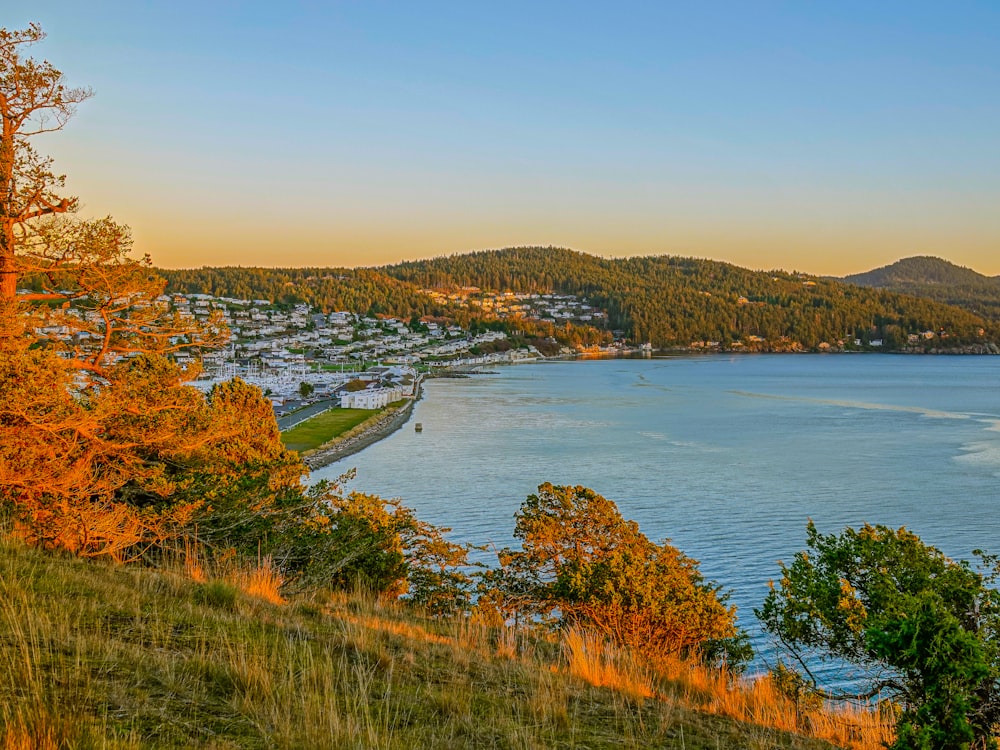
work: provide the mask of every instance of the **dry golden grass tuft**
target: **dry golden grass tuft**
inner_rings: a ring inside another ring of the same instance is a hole
[[[200,548],[191,542],[187,542],[178,560],[173,561],[175,565],[179,565],[183,570],[185,576],[196,583],[205,583],[208,579],[208,572],[206,569],[206,559],[202,553]]]
[[[187,543],[182,551],[164,560],[161,570],[166,576],[179,573],[182,577],[198,584],[223,583],[234,587],[249,596],[277,605],[286,604],[281,588],[286,584],[285,578],[269,556],[259,557],[255,564],[232,556],[211,557],[195,544]]]
[[[562,641],[568,672],[592,685],[614,689],[636,699],[650,698],[654,696],[654,675],[647,667],[640,664],[631,652],[603,641],[599,636],[573,628],[566,632]]]
[[[28,719],[19,711],[12,717],[4,717],[5,728],[0,747],[4,750],[58,750],[66,746],[69,739],[62,727],[55,723],[48,717],[42,717],[36,716]]]
[[[230,581],[248,595],[278,605],[282,605],[286,603],[281,594],[281,589],[285,581],[280,572],[268,556],[258,561],[257,565],[252,567],[245,566],[239,567],[230,574]]]

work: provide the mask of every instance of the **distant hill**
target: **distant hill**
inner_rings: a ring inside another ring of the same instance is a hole
[[[560,248],[524,247],[478,252],[404,263],[378,269],[386,274],[422,288],[472,286],[498,291],[553,292],[581,295],[608,312],[611,325],[636,342],[649,341],[655,346],[685,346],[716,341],[723,348],[745,348],[773,351],[835,347],[842,341],[848,349],[859,339],[863,348],[879,340],[885,348],[904,349],[910,346],[910,336],[943,331],[947,337],[921,336],[920,348],[952,349],[998,339],[1000,328],[967,311],[923,299],[782,271],[758,272],[715,261],[668,256],[607,259]]]
[[[654,256],[611,259],[554,247],[520,247],[468,253],[368,269],[276,269],[206,268],[183,271],[163,271],[170,291],[203,293],[244,298],[267,298],[283,304],[307,302],[328,311],[381,312],[397,316],[428,315],[457,318],[464,325],[476,319],[517,332],[556,336],[568,343],[589,340],[570,325],[548,323],[547,333],[526,319],[497,321],[480,308],[458,309],[420,291],[477,287],[485,292],[554,293],[575,295],[608,312],[607,328],[636,343],[647,342],[662,347],[787,351],[844,348],[975,350],[987,343],[1000,343],[1000,325],[972,312],[932,300],[828,279],[781,271],[757,272],[720,262],[672,256]]]
[[[861,286],[878,288],[901,293],[915,295],[958,306],[995,321],[1000,321],[1000,277],[989,277],[968,268],[956,265],[940,258],[927,256],[918,256],[900,260],[895,263],[867,272],[844,277],[843,281]]]

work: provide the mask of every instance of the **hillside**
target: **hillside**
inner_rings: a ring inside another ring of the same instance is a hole
[[[658,346],[689,346],[694,342],[719,342],[723,348],[752,348],[769,350],[822,348],[823,343],[838,347],[841,340],[848,349],[859,339],[863,346],[880,339],[887,350],[911,347],[909,337],[931,331],[946,334],[932,343],[943,350],[1000,339],[1000,328],[967,311],[902,294],[866,289],[836,281],[780,271],[760,272],[714,261],[668,256],[607,259],[563,249],[535,247],[486,251],[399,264],[379,269],[386,274],[422,287],[473,286],[496,290],[549,291],[582,295],[608,311],[611,324],[636,341],[649,341]]]
[[[1000,277],[989,277],[968,268],[958,266],[940,258],[925,256],[918,256],[899,260],[892,264],[863,273],[843,277],[844,282],[860,286],[884,289],[890,291],[919,296],[964,308],[974,313],[995,321],[1000,320]]]
[[[430,314],[460,319],[489,318],[488,314],[432,298],[424,290],[452,290],[475,286],[484,292],[555,293],[578,296],[607,312],[607,328],[636,343],[649,342],[658,347],[767,351],[868,348],[892,350],[980,351],[989,343],[1000,343],[1000,324],[943,302],[783,271],[760,272],[714,261],[666,256],[608,259],[559,248],[528,247],[476,252],[371,269],[256,269],[210,268],[187,271],[164,271],[171,291],[211,293],[219,296],[262,297],[283,303],[308,302],[324,309],[383,312],[398,316]],[[512,331],[523,328],[524,320],[505,323]]]
[[[272,603],[223,580],[205,580],[197,570],[120,567],[36,551],[0,540],[0,667],[7,678],[0,683],[0,737],[7,748],[103,747],[108,748],[506,748],[547,747],[712,749],[723,746],[819,750],[834,746],[754,722],[750,715],[757,710],[773,726],[783,712],[761,692],[712,694],[710,684],[685,683],[683,678],[649,683],[638,666],[600,654],[596,665],[585,641],[533,641],[509,631],[462,621],[431,621],[361,596]],[[827,718],[829,735],[862,737],[839,717]],[[742,701],[746,720],[725,718]],[[783,721],[795,723],[797,711],[785,709]],[[874,733],[865,747],[878,747]],[[648,698],[651,686],[661,695]]]

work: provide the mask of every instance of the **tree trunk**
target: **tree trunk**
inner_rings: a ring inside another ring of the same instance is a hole
[[[18,276],[16,266],[16,259],[14,251],[12,232],[8,232],[6,226],[0,234],[0,301],[11,303],[15,301],[17,289]]]

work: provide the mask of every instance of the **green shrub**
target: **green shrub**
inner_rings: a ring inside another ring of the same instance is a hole
[[[773,633],[807,671],[811,662],[832,659],[852,663],[862,671],[865,684],[862,691],[870,697],[887,696],[900,706],[895,749],[924,748],[938,750],[994,747],[1000,714],[1000,594],[996,589],[997,559],[981,555],[986,572],[979,572],[965,561],[954,562],[910,531],[869,525],[837,535],[821,535],[811,521],[807,528],[808,551],[798,553],[790,566],[781,565],[782,577],[757,613],[767,631]],[[808,674],[811,688],[823,687],[814,674]],[[823,695],[841,697],[828,688]]]

